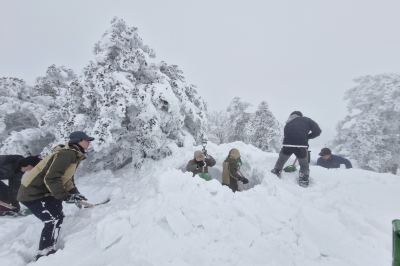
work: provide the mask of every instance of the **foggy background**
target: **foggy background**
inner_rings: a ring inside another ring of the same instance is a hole
[[[178,65],[183,72],[187,82],[197,86],[198,91],[208,104],[209,110],[225,109],[234,96],[253,104],[253,110],[263,100],[268,102],[271,110],[280,122],[284,123],[291,111],[298,110],[318,123],[323,131],[319,141],[326,141],[333,137],[336,124],[347,114],[344,92],[355,85],[351,79],[364,75],[373,75],[389,72],[399,72],[400,40],[399,30],[400,26],[400,1],[368,1],[364,0],[350,1],[246,1],[140,1],[124,0],[103,1],[95,0],[75,1],[15,1],[0,0],[0,77],[18,77],[32,85],[36,77],[43,76],[50,64],[63,65],[74,70],[78,74],[87,63],[94,58],[92,48],[109,26],[114,15],[124,19],[128,25],[137,27],[144,42],[157,52],[156,60]]]

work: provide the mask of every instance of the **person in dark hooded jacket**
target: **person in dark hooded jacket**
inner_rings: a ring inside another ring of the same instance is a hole
[[[298,159],[300,167],[299,176],[299,184],[302,186],[308,186],[309,180],[308,144],[308,140],[318,137],[322,131],[316,122],[307,117],[303,117],[303,114],[299,111],[293,111],[290,115],[284,128],[284,136],[283,145],[277,161],[274,168],[270,171],[280,178],[283,167],[293,153]]]
[[[20,210],[20,206],[17,198],[18,190],[21,184],[21,180],[24,173],[30,170],[40,162],[39,156],[29,156],[25,158],[20,155],[0,155],[0,180],[5,180],[9,181],[7,186],[3,181],[0,181],[0,201],[8,204],[13,206],[15,208],[11,209],[0,205],[0,216],[17,216]]]

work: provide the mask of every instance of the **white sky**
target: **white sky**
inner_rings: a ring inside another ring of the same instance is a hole
[[[47,67],[53,64],[66,66],[78,73],[88,61],[93,59],[92,48],[107,28],[113,16],[124,19],[129,26],[137,26],[144,42],[155,49],[158,60],[177,65],[183,70],[188,83],[195,84],[211,110],[222,109],[236,96],[256,106],[263,100],[268,102],[274,114],[282,124],[293,110],[299,110],[319,123],[325,133],[325,138],[332,135],[337,122],[347,114],[346,104],[343,100],[344,92],[355,85],[351,79],[363,75],[374,75],[386,72],[399,72],[400,44],[400,1],[377,0],[301,1],[288,0],[280,1],[185,1],[181,0],[147,1],[122,0],[104,1],[97,0],[41,1],[32,0],[18,1],[0,0],[0,76],[10,76],[22,78],[32,85],[36,77],[44,75]]]

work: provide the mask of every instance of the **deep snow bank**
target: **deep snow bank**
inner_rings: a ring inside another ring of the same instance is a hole
[[[297,173],[284,173],[281,180],[269,173],[278,155],[265,153],[251,146],[238,142],[219,146],[209,144],[208,151],[218,160],[212,174],[219,179],[223,160],[231,148],[236,147],[241,151],[244,164],[241,171],[252,181],[243,192],[233,193],[216,180],[208,182],[181,171],[192,156],[194,149],[174,149],[174,156],[148,166],[141,172],[126,168],[113,174],[107,171],[84,176],[77,180],[80,191],[88,197],[92,203],[111,197],[111,202],[93,209],[78,209],[73,205],[65,205],[66,217],[58,244],[59,250],[56,254],[42,258],[32,265],[195,265],[305,265],[309,266],[318,265],[389,265],[391,260],[391,219],[399,218],[397,194],[400,188],[400,181],[397,176],[352,169],[329,170],[311,166],[312,183],[308,189],[297,186]],[[23,218],[0,218],[0,265],[26,265],[36,252],[42,224],[37,218],[31,216]]]

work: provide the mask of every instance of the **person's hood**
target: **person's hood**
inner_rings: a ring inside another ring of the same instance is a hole
[[[202,161],[206,158],[205,157],[202,151],[198,150],[194,152],[194,159],[197,161]]]
[[[234,148],[234,149],[231,150],[229,154],[230,157],[236,160],[240,157],[240,153],[239,150]]]
[[[297,118],[300,117],[300,116],[296,114],[292,114],[292,116],[291,114],[286,122],[286,124],[287,124]]]
[[[68,144],[68,143],[64,145],[62,144],[57,145],[53,150],[53,152],[55,152],[59,151],[63,149],[67,149],[75,151],[77,153],[78,157],[83,157],[85,160],[85,150],[77,144]]]

